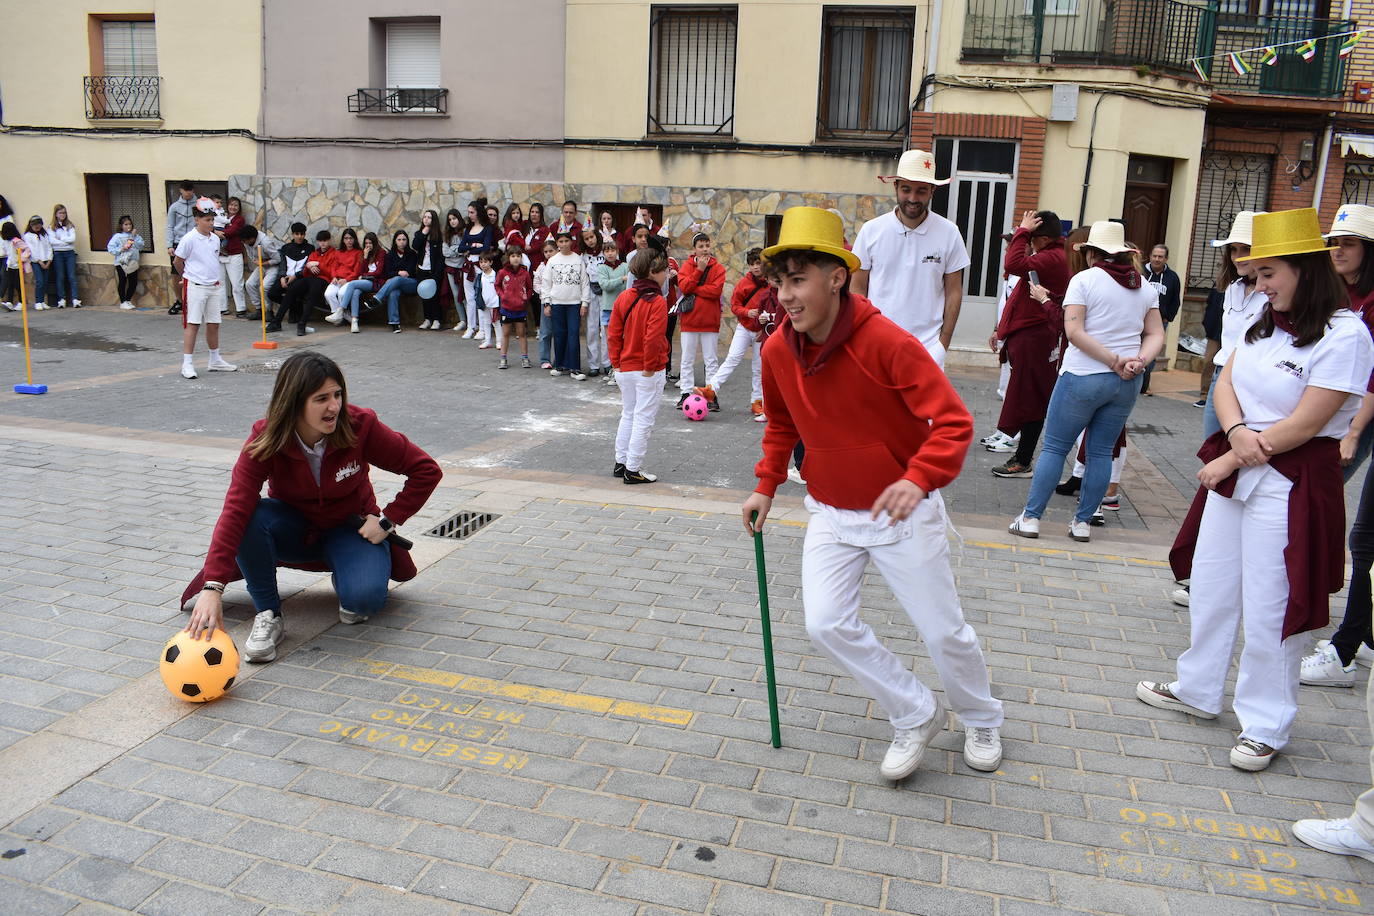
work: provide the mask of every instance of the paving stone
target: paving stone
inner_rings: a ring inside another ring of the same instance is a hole
[[[606,869],[607,862],[601,858],[521,843],[516,843],[511,846],[494,865],[493,869],[539,881],[547,881],[588,890],[595,888]]]
[[[155,891],[164,883],[162,879],[112,859],[101,857],[89,856],[76,859],[72,864],[49,879],[48,888],[103,903],[122,909],[132,909]]]
[[[672,874],[659,870],[634,865],[608,869],[601,886],[602,891],[613,896],[679,908],[693,912],[703,912],[711,896],[711,882],[699,878]]]
[[[169,837],[144,857],[139,863],[142,868],[218,887],[226,887],[253,865],[254,860],[226,850],[221,846],[198,845]]]
[[[461,866],[436,862],[416,883],[414,888],[416,892],[502,912],[512,912],[529,886],[528,881]]]
[[[226,893],[214,891],[174,881],[162,889],[150,900],[139,908],[139,912],[154,916],[183,916],[190,913],[205,913],[226,914],[230,916],[254,916],[262,911],[263,906]]]
[[[269,903],[288,901],[294,907],[315,912],[323,911],[333,906],[344,894],[349,886],[344,881],[329,875],[281,866],[266,862],[259,862],[238,880],[233,888],[237,895],[244,895]]]
[[[390,852],[348,841],[341,841],[336,843],[317,859],[312,868],[356,878],[387,886],[407,887],[429,862],[413,855]]]

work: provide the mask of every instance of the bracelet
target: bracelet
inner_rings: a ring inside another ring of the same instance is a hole
[[[216,582],[207,582],[201,591],[210,591],[220,593],[224,593],[224,585]]]
[[[1233,431],[1240,427],[1244,427],[1245,425],[1244,421],[1241,421],[1227,429],[1225,433],[1225,438],[1229,439],[1230,436]]]

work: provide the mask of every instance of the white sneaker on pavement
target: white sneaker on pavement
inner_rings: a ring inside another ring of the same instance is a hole
[[[1352,818],[1327,820],[1307,819],[1296,821],[1291,828],[1296,838],[1313,847],[1333,854],[1357,856],[1374,863],[1374,844],[1365,839],[1354,826]]]
[[[126,300],[126,301],[121,302],[119,306],[121,310],[132,310],[135,308],[131,302]]]
[[[933,714],[927,722],[914,728],[898,730],[880,766],[880,775],[891,780],[901,780],[916,770],[928,745],[945,727],[947,716],[944,705],[937,695]]]
[[[1171,599],[1173,603],[1179,606],[1186,607],[1190,607],[1190,590],[1186,585],[1175,590],[1171,594]]]
[[[189,364],[183,363],[180,370],[180,373],[182,377],[189,380],[199,378],[193,366]]]
[[[277,657],[277,648],[284,639],[284,625],[281,617],[269,609],[256,614],[250,635],[244,643],[244,657],[246,661],[256,663],[270,662]]]
[[[793,465],[789,465],[788,472],[787,472],[789,480],[799,485],[805,485],[806,483],[799,470]]]
[[[1039,519],[1026,518],[1023,512],[1009,524],[1008,531],[1012,534],[1027,538],[1038,538],[1039,534]]]
[[[471,339],[476,336],[476,333],[473,329],[469,328],[464,331],[462,335],[462,339]]]
[[[336,311],[332,311],[324,320],[330,323],[336,325],[340,324],[343,319],[343,313],[340,309]]]
[[[212,358],[207,367],[208,371],[217,372],[232,372],[237,370],[237,366],[226,361],[221,358],[216,360]]]
[[[1069,527],[1069,535],[1073,540],[1081,542],[1088,542],[1091,538],[1091,528],[1089,522],[1085,522],[1074,520]]]
[[[1217,713],[1210,713],[1186,703],[1174,696],[1172,684],[1159,682],[1139,681],[1136,688],[1136,697],[1146,704],[1157,708],[1183,712],[1196,717],[1206,719],[1216,719]]]
[[[1374,650],[1361,641],[1356,653],[1354,661],[1367,667],[1374,667]],[[1315,650],[1321,650],[1332,642],[1327,638],[1319,641],[1315,644]]]
[[[1277,754],[1276,749],[1266,744],[1250,739],[1241,738],[1229,754],[1229,761],[1233,767],[1250,772],[1256,772],[1267,768]]]
[[[347,625],[353,625],[368,620],[366,616],[357,614],[345,609],[341,606],[339,610],[339,617],[340,623]]]
[[[360,331],[359,321],[357,318],[353,318],[351,322],[351,333],[359,333]]]
[[[1002,758],[1002,748],[998,727],[965,727],[964,761],[970,768],[985,772],[995,771],[1000,765]]]
[[[1356,666],[1353,661],[1349,666],[1342,666],[1337,650],[1327,641],[1325,645],[1312,654],[1302,659],[1300,670],[1300,683],[1305,685],[1342,687],[1349,688],[1354,687]]]

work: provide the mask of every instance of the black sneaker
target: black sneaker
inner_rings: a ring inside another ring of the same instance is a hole
[[[1014,457],[1004,464],[991,469],[992,474],[1001,478],[1031,478],[1033,474],[1033,465],[1021,465]]]
[[[720,405],[718,395],[717,397],[709,399],[708,404],[708,412],[720,412]]]
[[[626,467],[624,463],[616,462],[613,467],[613,477],[622,478],[626,475]]]
[[[281,324],[277,322],[268,322],[265,329],[267,333],[276,333],[282,330]]]
[[[397,334],[402,333],[402,329],[400,324],[391,325],[392,333]]]
[[[690,393],[682,393],[676,403],[675,408],[680,410],[687,399],[687,398],[691,396]]]
[[[1056,486],[1055,491],[1058,495],[1072,496],[1078,493],[1081,487],[1082,481],[1082,477],[1072,476]]]
[[[1206,398],[1201,398],[1194,402],[1192,406],[1196,408],[1204,408],[1206,405]]]
[[[656,475],[644,473],[642,470],[638,471],[633,471],[626,469],[623,476],[623,482],[628,485],[635,484],[652,483],[658,479]]]
[[[183,307],[181,302],[176,302],[169,308],[167,313],[170,315],[177,315],[181,313]]]

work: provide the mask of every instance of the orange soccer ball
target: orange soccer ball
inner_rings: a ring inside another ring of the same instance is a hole
[[[207,702],[223,695],[234,683],[240,664],[239,654],[231,637],[223,629],[215,629],[209,641],[194,638],[184,630],[180,630],[169,639],[163,648],[160,660],[160,673],[166,687],[177,698],[191,702]]]

